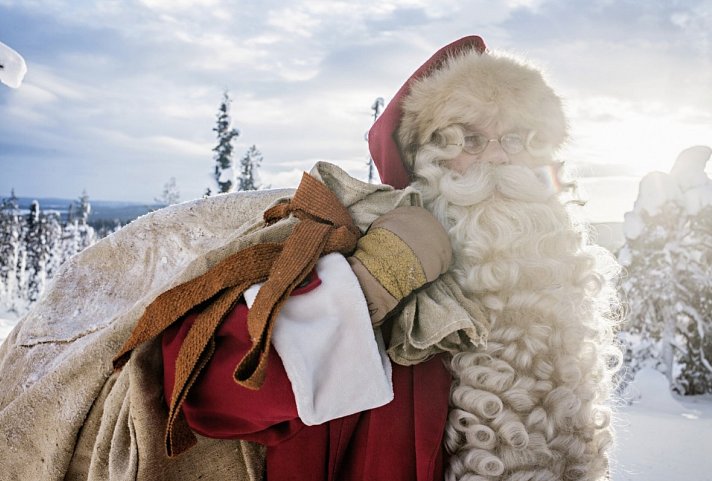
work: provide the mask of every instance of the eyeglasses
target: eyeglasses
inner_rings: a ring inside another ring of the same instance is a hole
[[[466,135],[461,143],[446,145],[456,145],[469,154],[476,155],[480,154],[485,151],[490,142],[498,142],[504,151],[509,154],[516,154],[522,152],[525,147],[525,142],[522,136],[517,133],[508,133],[503,135],[499,138],[489,138],[485,135],[481,133],[475,133]]]

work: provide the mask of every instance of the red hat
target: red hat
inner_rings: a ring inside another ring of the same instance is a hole
[[[403,115],[402,108],[402,102],[409,92],[412,83],[416,80],[426,76],[432,71],[438,69],[448,57],[461,52],[465,49],[475,49],[481,54],[486,48],[483,40],[478,36],[467,36],[447,45],[439,50],[419,68],[415,71],[394,96],[386,108],[371,128],[368,135],[369,151],[383,183],[388,184],[397,189],[405,188],[411,181],[411,173],[404,163],[395,137]]]

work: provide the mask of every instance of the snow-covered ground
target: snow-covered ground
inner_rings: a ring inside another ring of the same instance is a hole
[[[612,481],[712,481],[712,396],[690,396],[683,398],[673,396],[667,388],[667,382],[663,375],[651,369],[645,369],[638,374],[631,388],[632,393],[640,399],[631,406],[620,407],[616,423],[617,442],[612,463]]]
[[[651,369],[645,369],[638,374],[627,395],[638,400],[630,406],[620,406],[615,420],[617,436],[617,442],[612,461],[612,481],[712,481],[712,395],[681,398],[673,396],[667,388],[667,383],[663,375]],[[17,321],[16,315],[0,311],[0,343],[6,338]]]
[[[3,311],[5,310],[0,309],[0,342],[1,344],[9,334],[17,322],[17,315],[11,312]]]

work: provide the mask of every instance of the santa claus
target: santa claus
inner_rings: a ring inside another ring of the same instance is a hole
[[[302,376],[290,373],[289,360],[285,360],[286,374],[275,359],[266,391],[255,395],[230,382],[220,396],[211,395],[221,379],[216,362],[209,366],[184,406],[191,428],[206,435],[250,439],[267,445],[267,478],[286,479],[294,472],[307,479],[442,479],[468,479],[554,480],[601,479],[608,472],[606,451],[611,441],[607,402],[616,353],[612,347],[611,290],[600,260],[611,267],[610,257],[585,244],[584,234],[567,210],[559,163],[553,157],[566,138],[566,123],[560,101],[536,69],[509,56],[486,52],[479,37],[468,37],[442,49],[411,77],[370,132],[369,145],[384,182],[399,188],[415,187],[425,206],[447,231],[455,257],[449,271],[468,300],[478,306],[489,330],[486,343],[474,342],[462,328],[459,342],[434,344],[427,361],[399,359],[391,346],[392,357],[410,368],[394,367],[395,400],[383,406],[325,418],[311,427],[288,391]],[[398,209],[379,219],[360,242],[351,263],[386,341],[397,338],[401,328],[393,314],[397,304],[391,293],[402,272],[388,259],[405,259],[379,232],[396,223],[402,227],[392,229],[437,276],[449,262],[437,227]],[[176,324],[164,340],[165,366],[172,366],[183,339]],[[324,378],[353,361],[346,356],[339,361],[323,363],[317,377]],[[233,345],[233,358],[223,364],[222,380],[246,350]],[[376,376],[355,382],[363,390],[379,385]],[[453,382],[437,367],[445,361]],[[445,416],[445,390],[449,391],[449,415]],[[168,398],[173,384],[170,372],[166,382]],[[236,318],[224,326],[246,324]],[[287,348],[277,348],[282,357],[289,356]],[[286,393],[271,391],[280,385]]]
[[[464,38],[437,53],[400,91],[389,116],[385,115],[370,134],[371,150],[384,175],[384,181],[400,187],[412,180],[424,203],[447,230],[454,250],[453,274],[468,297],[481,305],[491,327],[485,346],[459,348],[449,363],[453,377],[445,444],[450,455],[446,478],[470,480],[598,480],[606,477],[611,436],[609,399],[612,376],[621,358],[612,341],[617,302],[611,281],[617,272],[616,264],[604,250],[587,244],[586,231],[569,209],[561,169],[554,156],[566,138],[566,122],[560,100],[535,68],[509,56],[485,51],[479,38]],[[395,132],[395,146],[388,131]]]
[[[360,183],[329,164],[320,164],[310,173],[330,189],[334,198],[322,204],[347,206],[346,221],[311,209],[301,190],[203,200],[138,222],[74,260],[44,298],[0,350],[2,385],[15,386],[0,398],[0,422],[10,458],[0,459],[15,480],[44,474],[44,479],[262,479],[302,479],[345,480],[598,480],[607,477],[607,454],[611,441],[609,396],[619,354],[611,342],[616,302],[611,283],[617,266],[605,252],[588,244],[583,226],[573,219],[556,153],[566,139],[566,122],[560,102],[539,71],[516,58],[488,51],[479,37],[465,37],[441,49],[408,79],[369,133],[369,146],[383,182],[397,189]],[[357,243],[331,254],[288,274],[292,261],[278,260],[321,232],[327,245],[341,233],[367,232]],[[235,291],[241,277],[222,292],[224,273],[264,253],[261,245],[280,243],[263,286]],[[135,238],[157,239],[143,254],[129,258]],[[118,351],[123,370],[113,371],[110,360]],[[134,284],[116,281],[141,271]],[[73,291],[80,302],[65,302],[63,295]],[[61,422],[56,420],[57,399],[63,400]],[[264,323],[252,322],[264,310]]]

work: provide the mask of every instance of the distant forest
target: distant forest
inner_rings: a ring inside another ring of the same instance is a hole
[[[145,206],[122,203],[104,202],[100,210],[101,215],[92,212],[92,205],[86,192],[75,200],[48,199],[44,209],[39,200],[19,199],[12,191],[9,197],[2,199],[0,206],[0,306],[19,315],[25,312],[40,296],[49,280],[67,259],[139,216],[162,206]]]

